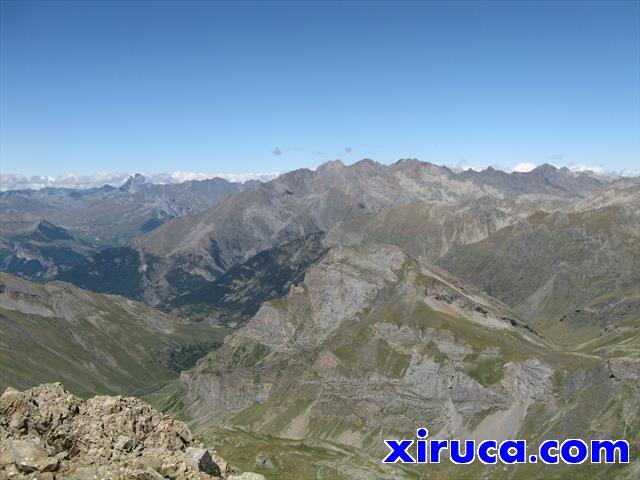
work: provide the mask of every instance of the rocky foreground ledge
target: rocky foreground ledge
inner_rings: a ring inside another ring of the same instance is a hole
[[[0,398],[0,479],[33,479],[118,480],[122,479],[149,480],[208,480],[215,479],[238,480],[265,480],[263,475],[252,473],[238,473],[213,451],[195,440],[187,425],[160,413],[141,400],[131,397],[96,396],[85,401],[65,391],[60,383],[42,385],[22,392],[8,388]]]

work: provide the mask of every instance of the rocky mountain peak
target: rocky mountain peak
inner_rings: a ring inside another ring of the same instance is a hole
[[[559,171],[556,167],[550,164],[545,163],[545,164],[540,165],[535,168],[530,172],[534,174],[543,175],[554,174]]]
[[[345,168],[345,164],[339,159],[335,159],[337,160],[328,161],[322,164],[317,168],[316,172],[319,174],[326,172],[338,172]]]
[[[65,391],[60,383],[40,385],[22,392],[8,388],[0,398],[0,478],[31,478],[46,479],[69,478],[78,480],[92,478],[135,478],[156,479],[171,478],[176,480],[245,479],[264,480],[263,476],[256,474],[240,475],[211,449],[198,442],[185,424],[155,410],[141,400],[131,397],[96,396],[85,401]]]
[[[136,173],[135,175],[130,176],[124,184],[120,188],[121,191],[125,191],[131,193],[135,193],[141,185],[144,185],[147,181],[146,177],[140,173]]]
[[[373,168],[382,166],[383,165],[378,162],[368,158],[364,158],[352,164],[352,167],[359,168]]]
[[[44,218],[38,222],[34,231],[34,234],[49,240],[73,240],[73,236],[65,229],[46,220]]]

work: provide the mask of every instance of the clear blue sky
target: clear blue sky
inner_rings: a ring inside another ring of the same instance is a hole
[[[435,163],[512,166],[520,162],[597,165],[616,170],[638,168],[640,118],[640,11],[638,2],[431,2],[219,3],[197,2],[49,2],[1,2],[0,103],[1,173],[43,174],[88,173],[99,171],[169,171],[240,172],[286,170],[340,157],[347,163],[366,157],[389,163],[403,157],[415,157]]]

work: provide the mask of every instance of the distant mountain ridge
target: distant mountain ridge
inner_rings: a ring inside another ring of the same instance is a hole
[[[13,230],[42,219],[65,228],[75,237],[87,244],[99,248],[124,244],[136,236],[151,230],[175,217],[196,213],[214,205],[228,196],[254,186],[258,181],[249,181],[242,183],[232,182],[219,178],[189,181],[175,184],[150,184],[144,176],[137,174],[132,176],[119,188],[106,185],[102,187],[89,189],[47,188],[39,190],[15,190],[0,192],[0,210],[4,213],[0,222],[0,231]]]
[[[540,208],[556,208],[577,200],[602,187],[606,183],[587,174],[579,174],[549,166],[541,166],[531,172],[510,174],[494,171],[456,173],[448,168],[410,159],[386,165],[365,159],[348,166],[339,161],[326,162],[315,170],[301,169],[286,173],[274,180],[243,191],[198,214],[176,218],[153,230],[136,238],[132,243],[133,247],[148,255],[155,256],[191,275],[196,275],[211,281],[232,267],[260,252],[315,232],[328,232],[341,222],[354,221],[393,207],[400,208],[420,201],[445,208],[479,201],[486,198],[505,207],[504,212],[512,221],[524,213]],[[505,176],[515,179],[513,184],[504,181]],[[155,279],[152,284],[163,284],[165,280]]]
[[[38,192],[6,192],[0,195],[0,205],[9,214],[23,219],[56,211],[60,220],[75,222],[75,227],[67,230],[81,242],[95,247],[77,263],[58,269],[57,277],[101,292],[122,294],[156,305],[206,286],[234,266],[242,263],[259,253],[316,233],[327,233],[326,245],[367,241],[396,244],[415,255],[425,255],[434,260],[444,255],[453,246],[475,242],[539,209],[553,210],[578,201],[609,184],[590,173],[578,173],[544,164],[527,173],[507,173],[490,168],[479,172],[472,171],[456,172],[446,167],[406,158],[388,166],[364,158],[350,166],[338,161],[326,162],[315,170],[301,169],[286,173],[267,183],[233,184],[220,179],[161,186],[151,184],[141,175],[132,176],[118,190],[111,187],[73,192],[46,189]],[[90,237],[105,231],[109,248],[98,251]],[[18,225],[10,221],[3,225],[9,230]],[[414,230],[419,224],[426,227],[420,233]],[[25,274],[19,270],[9,270],[14,273]]]
[[[336,222],[357,217],[382,210],[389,207],[421,201],[439,204],[454,204],[487,196],[502,200],[558,205],[578,199],[603,186],[605,182],[584,174],[575,174],[566,169],[559,170],[550,165],[543,165],[527,173],[506,173],[491,169],[480,172],[468,171],[456,173],[446,167],[410,159],[386,165],[365,159],[348,166],[339,161],[327,162],[314,171],[302,169],[287,173],[270,182],[259,185],[197,215],[176,220],[136,240],[136,244],[153,252],[168,255],[183,252],[206,254],[213,241],[224,248],[224,243],[231,243],[227,237],[218,238],[218,232],[245,230],[245,237],[259,240],[253,245],[229,245],[230,249],[245,257],[284,239],[317,230],[328,231]],[[224,254],[223,262],[235,261]],[[176,231],[188,232],[185,236],[178,235]]]
[[[42,281],[51,279],[64,269],[79,263],[93,251],[90,247],[74,238],[67,230],[46,220],[40,220],[31,224],[25,225],[14,231],[0,231],[0,270],[34,280]]]
[[[539,211],[477,242],[455,246],[439,262],[442,267],[479,287],[505,302],[526,318],[546,331],[562,337],[569,343],[592,340],[610,328],[640,318],[640,296],[637,289],[640,284],[640,181],[635,181],[635,203],[629,203],[628,188],[634,186],[625,181],[627,188],[613,188],[618,194],[618,202],[612,198],[609,187],[566,208],[551,212]]]

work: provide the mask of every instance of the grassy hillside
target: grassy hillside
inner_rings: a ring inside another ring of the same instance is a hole
[[[187,322],[165,314],[145,305],[121,297],[91,293],[62,282],[39,285],[5,274],[0,274],[0,360],[2,366],[0,377],[0,389],[11,386],[22,390],[44,382],[61,381],[72,392],[85,396],[97,393],[120,394],[141,394],[155,389],[176,377],[180,370],[192,366],[197,359],[219,343],[227,330]]]
[[[560,343],[575,345],[594,339],[619,323],[632,321],[640,317],[640,298],[637,294],[637,287],[640,283],[640,217],[635,206],[610,205],[599,209],[582,212],[539,212],[516,224],[504,228],[482,241],[452,249],[440,262],[443,267],[510,305],[518,312]]]

